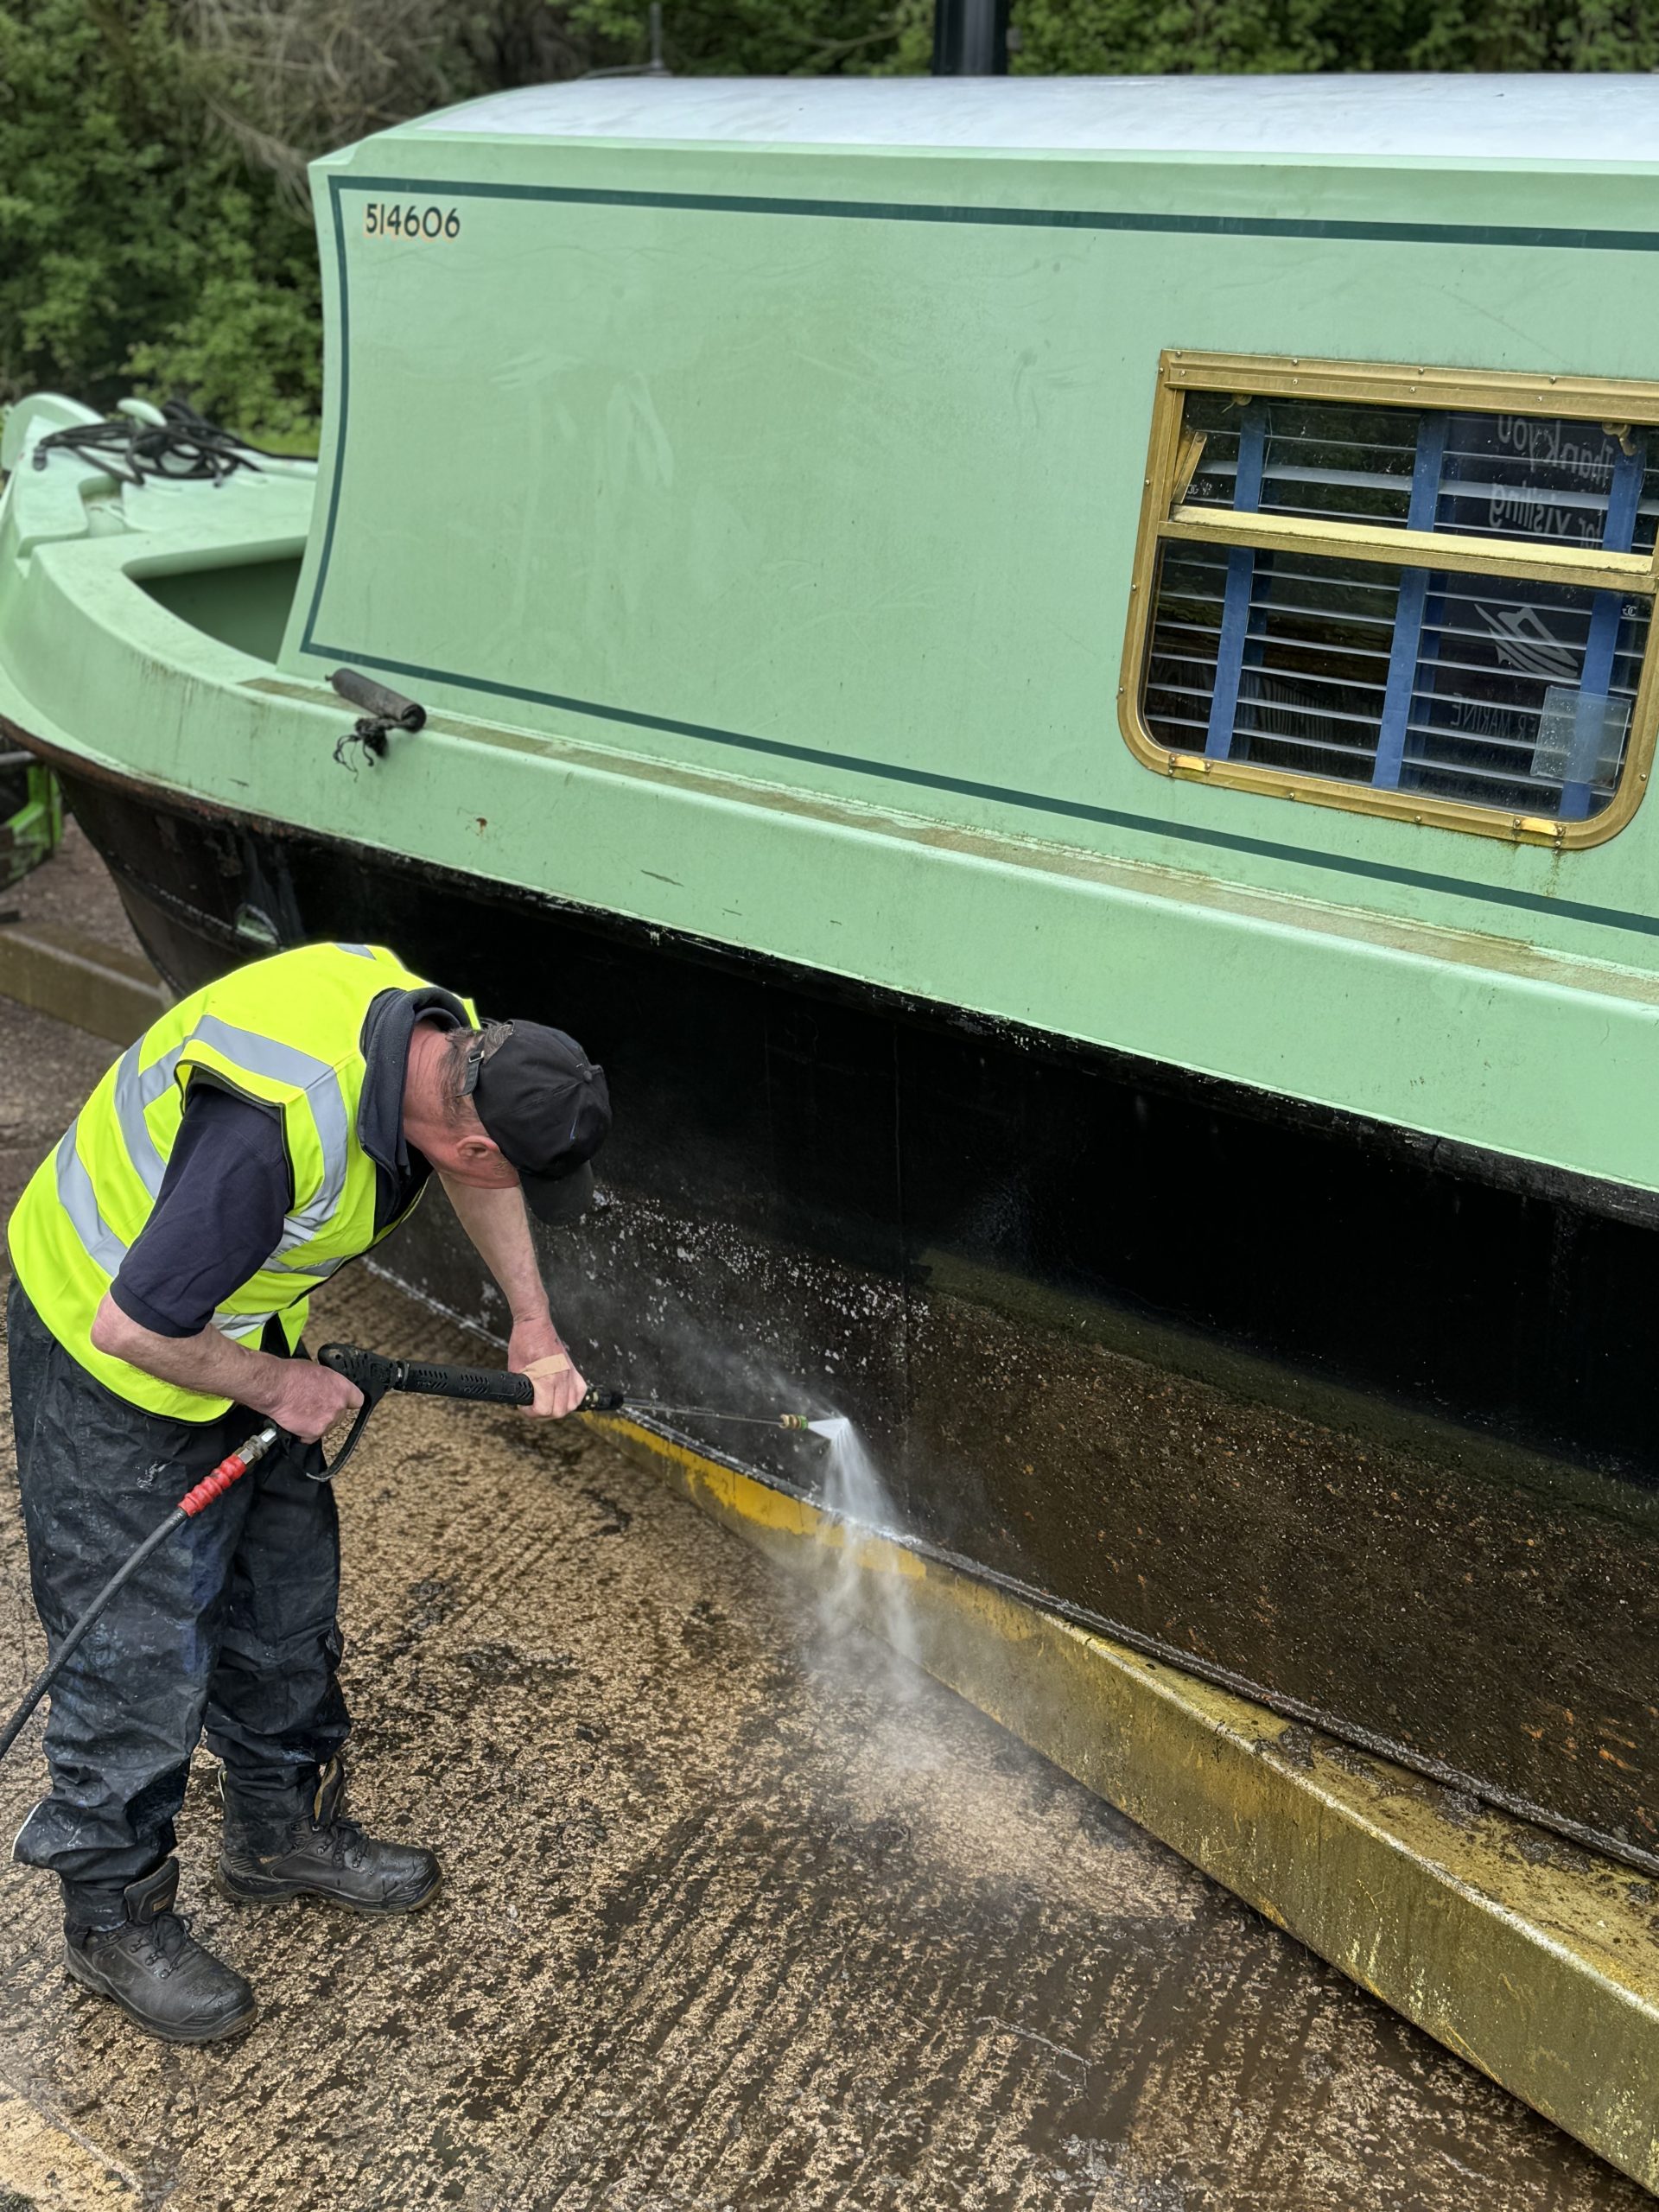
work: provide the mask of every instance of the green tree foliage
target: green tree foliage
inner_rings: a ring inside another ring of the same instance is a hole
[[[647,53],[647,0],[0,0],[0,402],[46,385],[106,406],[131,389],[156,397],[182,391],[200,407],[258,440],[302,443],[314,435],[319,397],[318,283],[304,167],[315,155],[400,119],[481,92],[642,60]],[[1021,73],[1659,69],[1659,0],[1014,0]],[[664,0],[666,60],[677,73],[903,73],[928,66],[931,0]]]
[[[48,385],[105,405],[132,388],[190,391],[205,409],[224,410],[251,435],[302,436],[317,407],[317,279],[308,222],[282,194],[276,176],[251,165],[229,135],[214,129],[199,66],[162,0],[89,7],[85,0],[0,0],[0,404],[29,388]]]
[[[1659,0],[1012,0],[1020,73],[1128,74],[1399,71],[1645,71],[1659,68]],[[931,0],[889,0],[882,6],[779,5],[779,0],[667,0],[671,66],[687,73],[815,73],[822,70],[902,73],[926,70],[931,52]],[[646,0],[572,0],[571,18],[603,29],[617,48],[644,54]]]
[[[1659,66],[1659,7],[1651,0],[1016,0],[1020,69],[1035,73],[1184,73],[1333,71],[1521,71],[1649,70]]]
[[[676,73],[785,76],[867,73],[893,54],[899,32],[891,0],[664,0],[664,59]],[[572,30],[611,60],[643,60],[648,50],[647,9],[637,0],[571,0],[567,16]]]

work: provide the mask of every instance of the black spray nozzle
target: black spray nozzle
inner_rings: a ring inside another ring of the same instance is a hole
[[[588,1387],[579,1410],[590,1413],[633,1412],[652,1416],[682,1417],[817,1433],[828,1437],[844,1423],[795,1412],[758,1414],[736,1412],[723,1408],[671,1403],[617,1389],[598,1389]]]

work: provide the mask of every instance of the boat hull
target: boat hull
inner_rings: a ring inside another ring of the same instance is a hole
[[[607,1066],[619,1122],[601,1166],[608,1203],[547,1246],[556,1309],[590,1376],[694,1402],[849,1412],[871,1443],[911,1541],[1335,1732],[1658,1870],[1659,1719],[1652,1662],[1659,1597],[1659,1236],[1648,1199],[872,989],[71,769],[68,793],[162,972],[186,987],[277,943],[370,937],[491,1011],[557,1021]],[[414,1287],[499,1334],[500,1305],[440,1203],[388,1248],[387,1262]],[[820,1494],[824,1461],[810,1439],[685,1423],[688,1431],[789,1489]]]

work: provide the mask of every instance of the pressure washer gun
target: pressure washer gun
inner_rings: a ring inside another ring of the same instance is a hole
[[[370,1417],[387,1394],[397,1392],[524,1407],[534,1402],[534,1385],[530,1376],[512,1370],[467,1369],[396,1359],[353,1345],[329,1344],[320,1349],[317,1363],[346,1377],[361,1391],[364,1402],[340,1450],[319,1479],[333,1480],[357,1446]],[[615,1389],[588,1388],[578,1408],[580,1412],[607,1414],[633,1410],[655,1414],[680,1415],[817,1433],[828,1437],[844,1422],[812,1420],[804,1414],[741,1414],[714,1408],[666,1405]]]
[[[354,1450],[369,1419],[388,1392],[397,1391],[515,1405],[533,1403],[536,1387],[529,1376],[512,1371],[461,1369],[394,1359],[348,1344],[328,1344],[319,1354],[319,1363],[347,1377],[362,1393],[363,1403],[341,1448],[317,1479],[333,1480]],[[267,1422],[197,1483],[126,1560],[79,1618],[0,1732],[0,1758],[3,1758],[41,1700],[115,1594],[166,1540],[241,1479],[283,1438],[284,1431]]]
[[[342,1376],[361,1391],[363,1402],[344,1441],[318,1479],[331,1480],[340,1471],[359,1441],[368,1421],[387,1394],[400,1393],[524,1407],[534,1402],[535,1386],[530,1376],[512,1370],[460,1368],[394,1358],[353,1345],[328,1343],[317,1353],[317,1363]]]

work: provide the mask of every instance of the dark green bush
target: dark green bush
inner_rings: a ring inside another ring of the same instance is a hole
[[[1021,43],[1017,67],[1038,73],[1182,73],[1328,71],[1493,71],[1648,70],[1659,64],[1659,10],[1649,0],[1588,0],[1575,7],[1551,0],[1015,0]]]
[[[317,287],[309,225],[273,175],[252,166],[232,138],[214,125],[196,61],[162,0],[92,8],[83,0],[0,0],[0,402],[44,385],[105,405],[136,386],[158,393],[188,388],[208,411],[225,411],[251,435],[304,435],[315,416]]]

